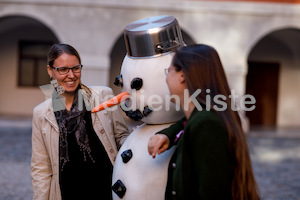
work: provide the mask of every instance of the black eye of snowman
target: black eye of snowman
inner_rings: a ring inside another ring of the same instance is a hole
[[[121,87],[123,86],[123,82],[122,75],[120,75],[116,77],[114,83],[114,85]]]
[[[134,78],[131,82],[131,89],[133,89],[140,90],[138,89],[142,88],[143,84],[143,80],[140,78]]]

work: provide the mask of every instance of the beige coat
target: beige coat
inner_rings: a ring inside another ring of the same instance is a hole
[[[52,97],[36,107],[33,112],[32,135],[32,150],[31,171],[33,191],[33,199],[48,200],[61,200],[61,195],[59,183],[59,130],[53,110],[52,101]],[[92,113],[92,119],[93,127],[104,147],[113,165],[117,154],[118,150],[125,140],[128,135],[129,135],[128,130],[122,117],[118,110],[112,111],[108,111],[104,110],[96,113]],[[112,89],[102,86],[100,87],[94,87],[90,88],[92,91],[92,96],[90,104],[92,108],[104,101],[104,98],[108,95],[112,95]],[[86,94],[83,92],[83,99],[86,100]]]

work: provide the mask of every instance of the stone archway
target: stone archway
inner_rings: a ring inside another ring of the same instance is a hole
[[[300,113],[295,111],[300,110],[300,96],[298,91],[300,91],[300,49],[299,45],[300,41],[300,29],[290,28],[286,28],[271,32],[258,41],[249,54],[248,59],[248,71],[246,87],[246,93],[249,94],[254,95],[256,99],[256,110],[246,113],[249,119],[251,125],[275,127],[283,127],[300,126],[300,120],[299,122]]]
[[[0,51],[0,58],[1,62],[0,69],[0,86],[3,96],[1,94],[0,109],[0,115],[20,115],[31,116],[33,108],[46,99],[38,87],[41,84],[45,84],[48,77],[46,73],[46,60],[42,57],[46,58],[49,45],[59,42],[56,35],[44,24],[37,19],[31,18],[30,17],[17,15],[18,16],[8,16],[0,18],[0,42],[1,46]],[[24,57],[22,57],[23,53],[22,48],[26,48],[26,53],[24,53]]]

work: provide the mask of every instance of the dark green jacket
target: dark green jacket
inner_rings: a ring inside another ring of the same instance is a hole
[[[199,111],[195,109],[184,127],[184,132],[178,141],[177,148],[171,160],[169,167],[169,172],[168,183],[166,193],[166,199],[192,200],[226,200],[231,199],[231,186],[233,175],[233,169],[228,148],[228,136],[227,131],[221,120],[214,111]],[[168,128],[160,131],[168,136],[172,145],[174,144],[174,140],[179,130],[183,129],[183,123],[186,119],[184,118]]]

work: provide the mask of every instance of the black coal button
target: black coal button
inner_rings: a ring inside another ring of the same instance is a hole
[[[122,198],[125,194],[126,192],[126,188],[125,186],[122,182],[121,180],[117,180],[115,184],[112,186],[112,190],[120,197],[118,198]]]
[[[124,151],[121,155],[123,162],[126,163],[131,159],[133,155],[131,149],[127,149],[129,150]]]

